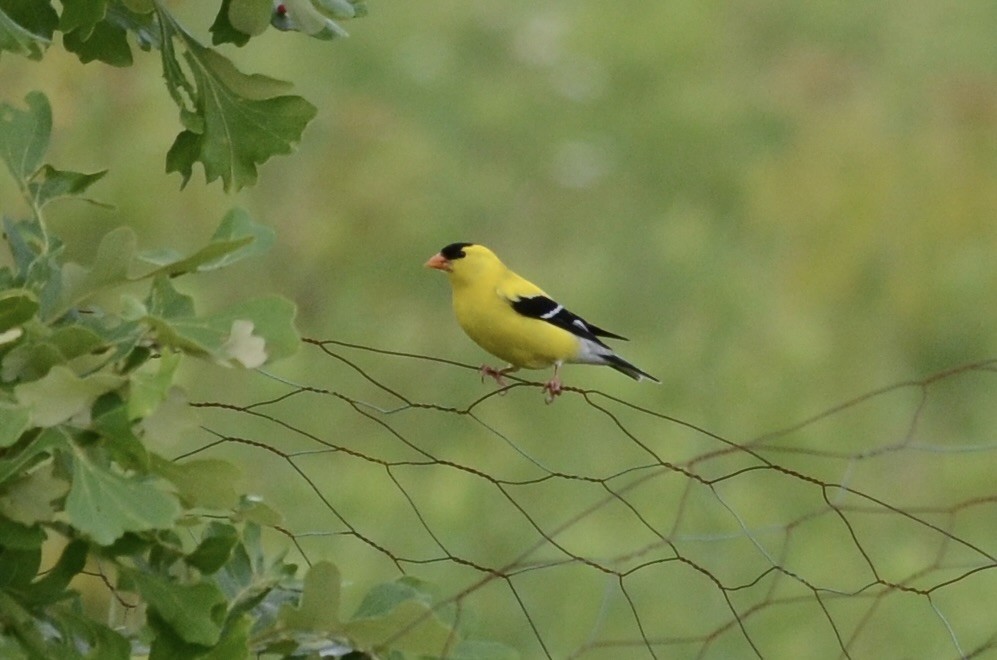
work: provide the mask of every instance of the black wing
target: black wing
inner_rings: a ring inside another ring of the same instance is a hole
[[[511,302],[513,309],[523,316],[545,321],[583,338],[588,339],[605,346],[597,337],[602,337],[625,340],[625,337],[604,330],[587,322],[555,301],[545,296],[534,296],[517,299]]]

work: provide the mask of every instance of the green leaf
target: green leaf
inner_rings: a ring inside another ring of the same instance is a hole
[[[199,660],[240,660],[251,657],[249,646],[250,642],[250,632],[253,627],[254,619],[248,615],[244,614],[228,624],[225,629],[221,641],[207,653],[199,658]]]
[[[94,404],[91,413],[91,428],[101,435],[105,447],[113,460],[126,469],[144,472],[148,471],[150,460],[145,445],[134,433],[131,420],[128,415],[128,403],[116,391],[100,397]]]
[[[229,4],[228,16],[230,23],[235,30],[251,36],[261,35],[269,25],[273,9],[272,0],[232,0]]]
[[[203,123],[184,121],[188,129],[179,135],[167,155],[167,171],[181,173],[184,186],[189,181],[194,163],[201,162],[208,183],[221,177],[225,190],[240,189],[256,182],[257,167],[274,155],[289,153],[300,139],[304,128],[316,114],[316,108],[299,96],[275,96],[286,88],[286,83],[263,76],[243,74],[225,57],[201,45],[186,33],[178,32],[186,48],[184,55],[194,80],[194,93],[177,63],[168,64],[167,82],[174,88],[174,97],[183,108],[181,89],[197,100],[196,106],[203,114]],[[164,61],[168,54],[164,48]]]
[[[58,23],[58,16],[48,0],[4,0],[0,5],[0,52],[7,51],[26,56],[39,61],[50,42],[54,31]]]
[[[236,208],[228,212],[207,245],[188,257],[182,257],[173,250],[162,250],[154,252],[145,252],[138,255],[139,260],[157,266],[152,270],[141,274],[138,279],[163,275],[172,276],[195,271],[208,271],[224,267],[250,256],[255,256],[266,252],[272,246],[275,234],[270,228],[254,223],[244,210]]]
[[[15,395],[18,402],[31,410],[32,423],[37,426],[51,427],[66,421],[87,409],[101,395],[121,386],[125,381],[122,377],[106,373],[96,373],[84,378],[77,377],[67,366],[54,366],[42,379],[16,386]]]
[[[399,604],[407,600],[417,600],[427,605],[432,604],[432,596],[430,592],[429,585],[414,578],[405,577],[392,582],[376,585],[370,589],[354,614],[352,618],[361,618],[377,616],[388,613]]]
[[[19,549],[0,545],[0,592],[5,589],[25,588],[35,578],[41,564],[41,548]]]
[[[212,522],[208,525],[202,538],[196,549],[185,557],[185,562],[205,574],[212,574],[219,570],[227,563],[240,539],[237,530],[232,525]]]
[[[200,418],[196,410],[190,406],[179,388],[172,388],[168,393],[167,397],[155,410],[152,414],[141,420],[141,425],[144,430],[144,441],[152,446],[174,446],[200,425]]]
[[[34,470],[5,483],[0,490],[0,514],[16,522],[29,526],[39,522],[47,522],[53,520],[57,511],[62,508],[53,506],[52,502],[65,496],[69,489],[69,482],[54,475],[53,463],[49,462]]]
[[[253,368],[265,362],[282,358],[294,353],[299,345],[299,338],[293,324],[296,308],[293,303],[277,296],[270,296],[238,303],[217,313],[205,316],[195,316],[191,299],[178,293],[167,278],[160,277],[155,281],[147,306],[150,314],[145,320],[155,330],[157,339],[162,344],[184,352],[207,355],[224,364]]]
[[[336,566],[329,561],[320,561],[312,566],[305,577],[301,598],[297,608],[285,603],[281,608],[278,620],[287,628],[306,631],[319,631],[338,632],[341,627],[338,617],[340,601],[341,576]]]
[[[30,426],[31,413],[30,408],[2,403],[0,406],[0,448],[9,447],[15,444]]]
[[[132,657],[130,643],[120,634],[86,616],[76,614],[67,608],[62,608],[50,613],[55,623],[62,631],[62,647],[57,655],[61,657],[75,657],[81,648],[89,649],[85,657],[89,660],[127,660]]]
[[[3,358],[1,374],[4,381],[26,381],[35,380],[45,375],[53,366],[64,365],[75,373],[86,373],[96,370],[111,357],[110,347],[104,345],[102,338],[90,329],[80,325],[62,326],[47,336],[38,337],[37,326],[14,348]],[[42,328],[40,332],[48,332],[48,328]]]
[[[179,365],[181,356],[179,353],[163,352],[155,363],[158,368],[153,374],[147,367],[135,372],[130,377],[129,395],[127,400],[128,410],[128,416],[130,420],[142,419],[152,414],[161,403],[167,399],[172,387],[174,376]]]
[[[45,95],[40,92],[31,92],[24,98],[28,107],[27,111],[20,110],[5,103],[0,105],[0,154],[14,178],[18,181],[26,184],[28,180],[41,165],[41,160],[48,147],[52,123],[51,107]],[[3,22],[5,15],[0,9],[0,50],[3,46]]]
[[[253,323],[253,335],[263,337],[266,341],[267,361],[273,361],[295,354],[301,342],[294,326],[296,307],[293,303],[279,296],[266,296],[235,304],[202,320],[206,325],[227,335],[224,340],[229,341],[233,332],[235,321],[247,320]]]
[[[149,296],[146,302],[147,314],[156,317],[169,320],[193,317],[195,313],[193,298],[178,292],[173,286],[171,280],[165,277],[157,277],[153,283]]]
[[[225,43],[232,43],[238,46],[243,46],[249,41],[250,35],[236,29],[231,22],[229,18],[229,10],[232,0],[223,0],[216,16],[215,20],[209,29],[212,34],[212,44],[217,45]]]
[[[96,24],[104,18],[107,8],[107,0],[62,0],[63,11],[59,21],[59,30],[64,33],[79,30],[83,38],[87,38]]]
[[[127,569],[122,571],[134,582],[145,601],[172,630],[179,638],[188,643],[211,646],[218,642],[220,638],[227,601],[217,586],[209,582],[202,582],[190,585],[179,584],[149,573]]]
[[[55,310],[47,310],[46,318],[59,318],[67,311],[77,306],[102,289],[129,281],[128,269],[134,255],[137,241],[134,231],[126,227],[120,227],[106,234],[101,240],[93,263],[89,269],[75,264],[68,264],[63,267],[63,288],[61,300]]]
[[[70,440],[63,429],[45,429],[32,440],[20,451],[13,455],[0,461],[0,485],[30,469],[34,465],[44,460],[46,456],[55,450],[68,447]]]
[[[248,237],[253,240],[241,248],[227,253],[212,261],[207,262],[201,265],[199,271],[205,271],[212,270],[228,266],[245,258],[264,254],[271,248],[275,240],[275,231],[271,228],[254,222],[246,211],[240,208],[233,208],[225,216],[212,237],[212,242],[227,243],[244,240]]]
[[[240,502],[240,506],[237,512],[237,520],[250,522],[260,526],[274,527],[283,524],[283,519],[280,513],[255,497],[243,497]]]
[[[107,170],[97,172],[89,174],[70,171],[57,170],[49,165],[44,165],[33,177],[29,187],[29,192],[38,207],[42,207],[53,199],[70,195],[76,195],[84,191],[107,174]]]
[[[21,524],[0,516],[0,546],[20,550],[28,550],[40,548],[46,539],[45,531],[39,525],[27,526]]]
[[[25,289],[8,289],[0,293],[0,332],[4,332],[24,323],[34,316],[39,306],[38,299],[34,293]]]
[[[138,531],[167,528],[172,526],[182,510],[175,496],[158,488],[153,480],[125,477],[113,472],[110,466],[100,465],[82,449],[73,447],[73,482],[66,502],[66,512],[71,523],[101,545],[108,545],[128,531]]]
[[[82,29],[75,30],[64,34],[63,44],[66,50],[77,55],[81,62],[85,64],[92,61],[100,61],[115,67],[126,67],[134,63],[130,47],[128,43],[126,30],[114,22],[103,20],[96,24],[88,34]]]
[[[405,600],[398,604],[389,612],[381,616],[354,619],[342,625],[342,631],[362,648],[380,648],[389,643],[391,649],[409,653],[438,657],[448,655],[447,651],[459,643],[460,637],[437,616],[427,604],[416,600]]]
[[[236,490],[242,476],[240,471],[234,464],[218,459],[209,459],[191,460],[180,463],[169,461],[153,453],[152,458],[152,471],[170,482],[176,487],[178,495],[188,508],[202,508],[218,510],[231,510],[239,504],[239,496]]]
[[[31,584],[29,588],[24,590],[24,600],[36,604],[47,604],[55,602],[64,598],[68,587],[73,578],[82,571],[85,565],[88,552],[87,542],[77,539],[68,544],[64,549],[56,565],[42,577]]]

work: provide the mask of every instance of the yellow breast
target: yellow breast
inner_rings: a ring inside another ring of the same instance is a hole
[[[521,316],[512,309],[510,301],[493,286],[460,291],[454,290],[454,309],[458,322],[471,339],[491,354],[518,367],[532,369],[546,368],[557,362],[568,361],[577,355],[579,348],[578,339],[573,335],[544,321]]]

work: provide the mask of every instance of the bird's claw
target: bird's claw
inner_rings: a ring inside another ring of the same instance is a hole
[[[544,384],[543,389],[545,393],[545,402],[548,404],[552,403],[558,395],[559,396],[562,392],[562,384],[559,378],[556,377]]]
[[[500,387],[505,387],[506,383],[504,379],[505,371],[504,369],[497,369],[487,365],[482,365],[479,371],[483,383],[486,377],[490,377],[494,379]]]

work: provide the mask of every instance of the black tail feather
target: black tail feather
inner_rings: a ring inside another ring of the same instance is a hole
[[[606,359],[606,363],[614,369],[638,381],[645,379],[660,384],[660,380],[651,375],[615,354],[610,354],[602,356]]]

